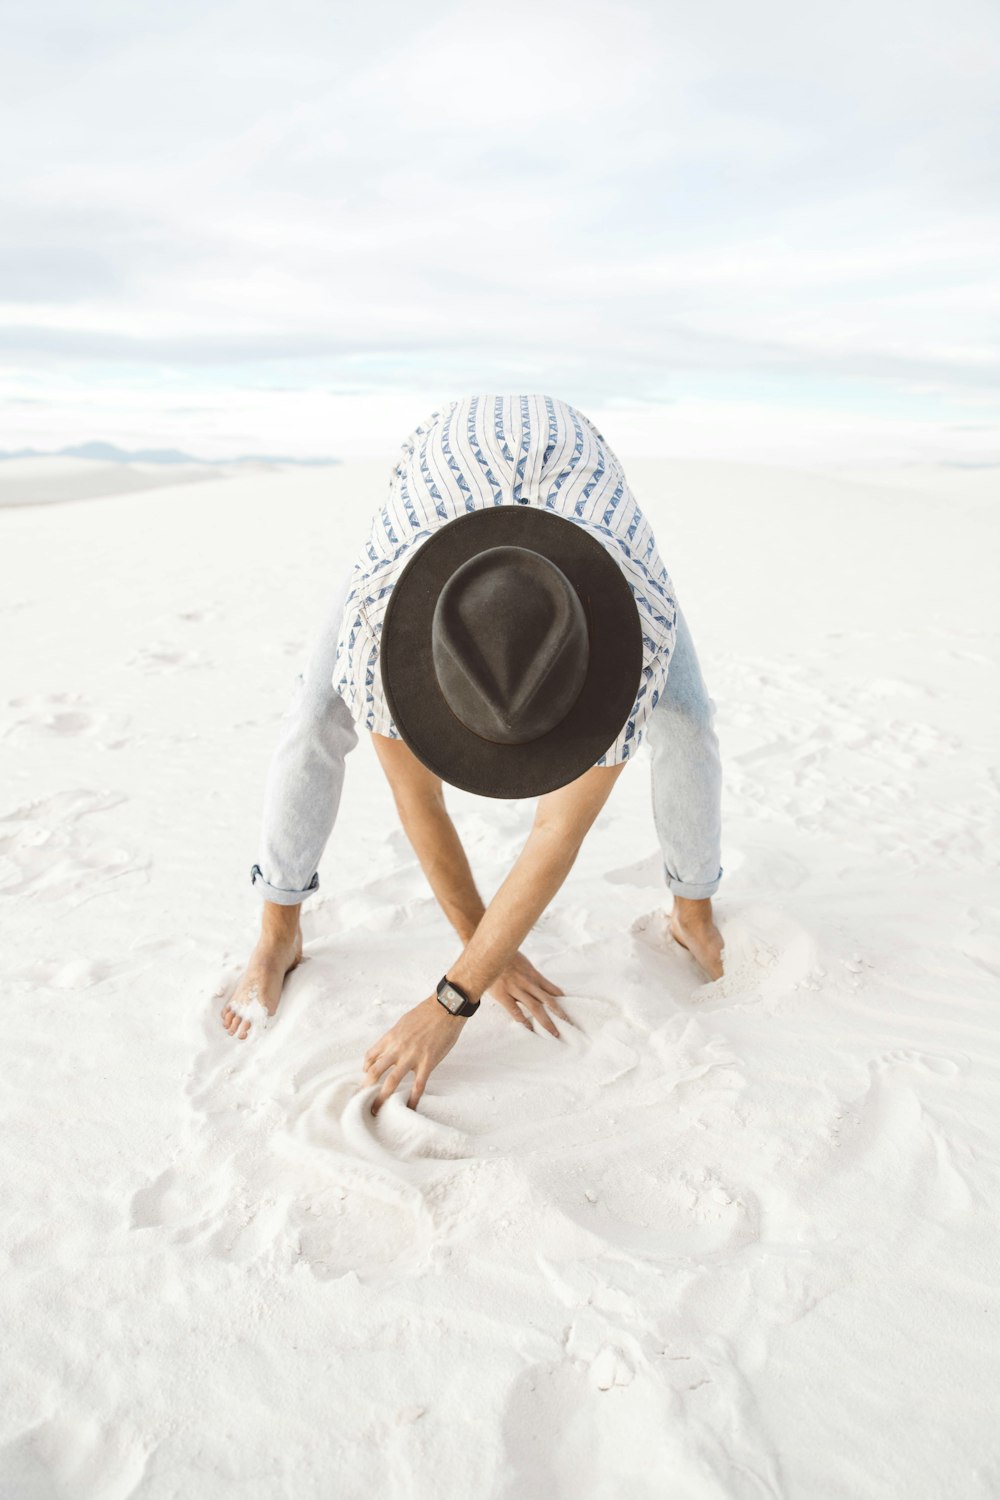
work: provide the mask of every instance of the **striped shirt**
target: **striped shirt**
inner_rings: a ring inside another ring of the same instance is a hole
[[[643,661],[639,690],[628,719],[597,765],[615,765],[631,757],[639,746],[645,724],[663,690],[676,636],[677,607],[672,584],[657,551],[655,538],[630,489],[617,456],[586,416],[558,398],[539,395],[475,395],[452,401],[429,415],[408,437],[391,472],[388,499],[377,515],[350,575],[332,680],[359,725],[392,738],[401,738],[386,706],[379,665],[379,641],[389,595],[409,557],[437,528],[464,513],[481,507],[514,503],[548,507],[589,530],[619,563],[632,589],[642,625]]]

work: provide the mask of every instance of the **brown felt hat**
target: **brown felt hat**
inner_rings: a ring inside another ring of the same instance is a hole
[[[633,592],[611,550],[588,523],[528,504],[504,504],[473,510],[446,523],[415,549],[392,588],[381,629],[380,668],[387,706],[400,736],[420,761],[449,784],[476,794],[501,798],[532,798],[570,783],[596,763],[617,738],[639,693],[643,656],[642,628]]]

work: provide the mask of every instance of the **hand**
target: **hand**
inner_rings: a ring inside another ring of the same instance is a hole
[[[364,1054],[363,1067],[367,1083],[374,1084],[385,1075],[381,1091],[371,1107],[371,1114],[377,1115],[379,1108],[394,1092],[400,1081],[412,1069],[415,1074],[415,1081],[408,1100],[408,1107],[415,1109],[431,1072],[454,1045],[468,1017],[452,1016],[438,1000],[435,992],[405,1014]]]
[[[546,1008],[571,1025],[575,1024],[554,997],[566,994],[559,987],[549,982],[519,950],[510,963],[487,992],[517,1021],[534,1031],[531,1017],[538,1021],[541,1027],[560,1040],[560,1034],[547,1013]],[[530,1013],[527,1018],[522,1010],[522,1005]]]

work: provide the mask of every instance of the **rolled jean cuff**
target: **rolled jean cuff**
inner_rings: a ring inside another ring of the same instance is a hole
[[[308,887],[302,890],[296,890],[281,888],[272,885],[264,879],[260,866],[256,864],[251,868],[251,882],[264,900],[276,904],[289,906],[301,903],[319,887],[318,871],[314,873]]]
[[[668,888],[674,894],[687,899],[702,899],[710,897],[715,894],[721,881],[723,871],[722,867],[714,880],[703,883],[697,883],[685,882],[670,875],[669,871],[664,868]]]

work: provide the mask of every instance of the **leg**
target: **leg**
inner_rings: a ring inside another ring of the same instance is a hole
[[[654,822],[661,850],[666,883],[675,898],[669,927],[676,940],[686,946],[714,979],[722,974],[722,941],[711,915],[711,899],[721,880],[721,759],[714,725],[715,705],[707,692],[690,631],[679,609],[675,649],[664,690],[645,728],[651,754],[651,787]]]
[[[346,754],[358,744],[357,728],[344,700],[332,689],[331,680],[349,574],[335,588],[333,601],[314,642],[304,669],[297,678],[268,771],[259,846],[261,859],[251,869],[251,881],[265,902],[286,906],[298,905],[319,887],[318,864],[334,825],[343,788]]]
[[[260,861],[251,868],[251,880],[262,899],[261,935],[234,993],[221,1010],[223,1024],[230,1033],[244,1040],[253,1024],[263,1024],[276,1010],[287,973],[301,961],[300,905],[319,885],[317,866],[334,825],[343,787],[346,755],[358,742],[358,732],[345,703],[333,690],[331,679],[343,608],[350,577],[349,571],[336,586],[331,606],[314,641],[303,671],[298,675],[268,771],[259,847]]]

